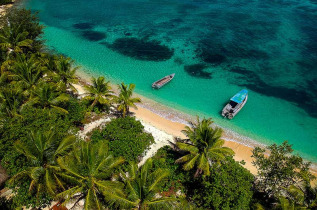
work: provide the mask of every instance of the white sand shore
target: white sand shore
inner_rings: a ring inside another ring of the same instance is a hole
[[[154,137],[155,142],[146,153],[143,159],[140,164],[143,164],[146,159],[154,155],[158,149],[166,145],[169,145],[169,141],[174,141],[173,137],[185,138],[184,134],[181,131],[187,126],[183,123],[177,122],[165,118],[159,115],[148,109],[138,105],[138,109],[131,109],[131,111],[135,113],[135,117],[140,120],[144,127],[147,132],[151,132]],[[237,161],[245,161],[244,167],[248,169],[251,173],[256,174],[257,172],[256,168],[252,165],[252,153],[253,147],[239,143],[239,141],[233,132],[227,131],[225,130],[223,137],[225,141],[225,146],[231,148],[235,153],[234,159]],[[79,85],[77,85],[81,87],[77,89],[79,94],[85,94],[84,89]],[[317,173],[315,169],[311,169],[313,173],[316,177]],[[142,101],[145,97],[141,97]],[[172,120],[175,116],[171,116]],[[148,104],[149,99],[146,99]],[[80,75],[83,76],[83,73]],[[259,146],[262,144],[258,144]]]

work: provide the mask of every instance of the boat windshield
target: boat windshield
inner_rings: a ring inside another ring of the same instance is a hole
[[[239,103],[233,102],[235,101],[230,101],[229,103],[233,109],[234,107],[235,109],[235,106]]]

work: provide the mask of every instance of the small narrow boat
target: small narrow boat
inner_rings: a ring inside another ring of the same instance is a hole
[[[160,88],[169,82],[174,78],[175,74],[176,73],[172,73],[174,74],[168,75],[157,81],[156,81],[152,84],[152,88],[160,89]]]
[[[248,98],[248,91],[245,89],[242,90],[236,94],[231,98],[229,103],[224,107],[222,111],[222,115],[223,117],[227,117],[228,119],[232,119],[242,108],[245,104]]]

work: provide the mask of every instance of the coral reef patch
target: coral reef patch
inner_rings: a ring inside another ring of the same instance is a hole
[[[251,90],[267,96],[270,96],[283,99],[292,102],[296,103],[296,105],[306,111],[309,115],[313,117],[317,117],[317,110],[315,109],[317,102],[317,80],[315,79],[307,82],[307,88],[291,88],[280,86],[274,86],[269,84],[263,80],[254,72],[242,67],[233,67],[230,71],[240,75],[237,81],[239,81],[237,85],[245,87]]]
[[[156,61],[164,61],[169,59],[173,56],[174,52],[175,51],[171,49],[165,45],[163,45],[158,41],[153,40],[149,41],[145,39],[129,38],[118,38],[111,44],[107,44],[107,48],[108,47],[113,50],[126,56],[128,56],[139,60]]]
[[[106,38],[106,34],[101,32],[93,31],[83,31],[82,34],[82,36],[86,39],[90,41],[98,41],[102,40]]]
[[[73,26],[75,29],[86,30],[91,29],[93,28],[95,24],[87,22],[83,23],[79,23],[73,24]]]
[[[211,79],[212,77],[211,78],[211,73],[209,72],[204,71],[205,68],[207,68],[207,65],[203,64],[195,64],[191,65],[188,65],[184,66],[184,68],[185,72],[186,72],[190,75],[194,77],[202,78],[207,79]]]

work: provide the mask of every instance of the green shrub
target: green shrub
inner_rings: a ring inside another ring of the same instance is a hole
[[[43,40],[41,38],[40,40],[42,33],[43,35],[43,30],[44,26],[39,23],[39,19],[37,15],[37,13],[33,14],[32,14],[31,10],[13,8],[15,9],[11,9],[9,13],[2,20],[2,24],[7,24],[7,22],[10,22],[10,25],[15,26],[19,26],[19,32],[21,33],[26,31],[28,34],[26,38],[29,39],[33,40],[32,47],[32,52],[37,52],[42,48],[43,44]]]
[[[78,100],[73,98],[71,98],[68,103],[68,105],[67,109],[69,113],[67,116],[71,122],[72,121],[74,123],[81,123],[84,119],[86,112],[86,108],[84,104]]]
[[[191,198],[197,206],[210,209],[249,209],[252,198],[253,193],[252,188],[254,177],[251,173],[237,162],[231,158],[227,158],[227,162],[219,167],[211,169],[211,175],[202,180],[197,180],[188,186],[189,194]]]
[[[13,147],[14,142],[18,140],[23,141],[27,141],[27,136],[31,128],[32,129],[43,131],[47,131],[53,128],[60,139],[68,135],[75,132],[72,122],[66,117],[58,113],[52,112],[49,115],[49,110],[45,109],[38,109],[30,107],[25,107],[22,113],[22,118],[18,117],[13,118],[9,118],[5,121],[3,123],[0,130],[0,157],[2,166],[7,169],[8,174],[13,175],[18,172],[22,170],[29,163],[24,159],[23,159],[18,155]]]
[[[175,160],[182,156],[177,152],[172,150],[172,148],[168,146],[164,146],[164,147],[159,149],[156,154],[152,159],[153,159],[153,167],[154,169],[161,168],[168,169],[170,173],[169,178],[168,176],[168,181],[163,184],[165,185],[160,186],[161,190],[162,191],[167,192],[167,191],[175,193],[179,190],[184,191],[184,186],[183,184],[188,181],[188,177],[190,177],[191,176],[187,172],[182,169],[182,165],[181,164],[177,164],[176,165]]]
[[[18,186],[17,188],[13,185],[8,185],[9,188],[13,189],[13,193],[15,193],[15,194],[8,203],[9,203],[11,208],[9,209],[22,209],[21,206],[26,206],[27,208],[32,207],[41,207],[38,209],[42,209],[47,206],[52,202],[53,198],[50,197],[50,196],[43,192],[39,193],[38,197],[35,196],[29,192],[30,180],[25,178],[20,181]]]
[[[127,117],[125,118],[121,118],[115,119],[108,123],[104,129],[98,135],[98,131],[93,132],[92,139],[94,141],[98,141],[102,140],[105,141],[109,141],[109,148],[115,157],[123,156],[126,161],[137,161],[138,157],[154,142],[153,136],[151,134],[144,132],[144,128],[142,124],[133,117]]]

